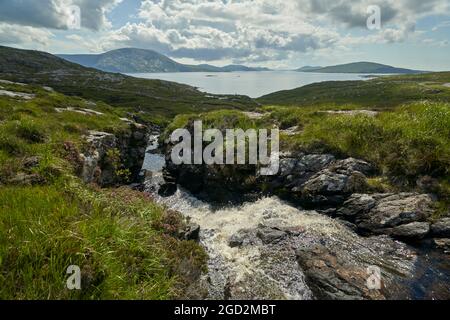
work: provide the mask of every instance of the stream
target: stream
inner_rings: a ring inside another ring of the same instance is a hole
[[[388,298],[413,299],[448,299],[450,295],[450,269],[448,256],[434,253],[427,248],[414,248],[384,236],[370,237],[361,237],[339,221],[313,211],[301,210],[275,196],[263,198],[237,206],[217,208],[196,198],[179,186],[173,196],[163,197],[158,195],[159,187],[164,183],[163,170],[166,158],[159,151],[158,141],[159,135],[151,136],[143,167],[146,172],[145,190],[153,195],[157,202],[179,212],[201,227],[200,242],[209,255],[207,281],[208,291],[208,299],[284,299],[307,300],[316,298],[307,283],[307,277],[297,261],[297,250],[314,251],[318,245],[337,252],[336,259],[350,263],[335,271],[341,275],[348,269],[363,270],[372,265],[381,267],[384,284],[394,288]],[[364,282],[367,274],[357,274]]]

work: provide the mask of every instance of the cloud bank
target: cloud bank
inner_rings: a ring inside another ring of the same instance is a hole
[[[43,45],[51,38],[53,30],[65,30],[69,28],[68,21],[70,14],[66,11],[69,5],[78,5],[81,9],[81,25],[83,30],[99,32],[95,37],[95,41],[87,36],[80,43],[87,46],[92,50],[107,50],[123,47],[137,47],[153,49],[175,58],[188,58],[205,61],[224,60],[255,62],[285,60],[297,54],[326,51],[332,48],[345,48],[346,46],[365,43],[396,43],[406,41],[415,31],[417,21],[424,17],[450,13],[450,1],[444,0],[237,0],[142,0],[136,14],[136,21],[128,23],[114,30],[107,18],[108,13],[122,1],[120,0],[18,0],[0,2],[0,41],[4,43],[24,43],[32,41],[40,41]],[[368,16],[367,8],[372,5],[381,7],[382,29],[378,31],[370,31],[365,27]]]

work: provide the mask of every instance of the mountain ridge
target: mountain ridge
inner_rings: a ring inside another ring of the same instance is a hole
[[[377,63],[363,61],[361,62],[356,62],[324,67],[315,67],[307,66],[294,70],[300,72],[306,72],[329,73],[355,73],[378,74],[412,74],[425,73],[426,71],[415,70],[403,68],[399,68],[388,65]]]
[[[248,97],[235,95],[215,95],[202,92],[191,86],[162,80],[142,79],[118,73],[111,73],[73,63],[49,53],[33,50],[26,50],[3,46],[0,46],[0,79],[30,84],[37,84],[50,87],[61,93],[70,96],[76,96],[93,101],[102,101],[114,107],[121,107],[153,119],[152,121],[163,121],[180,113],[200,112],[215,109],[226,109],[233,108],[245,110],[253,108],[258,104]]]
[[[191,65],[179,63],[173,60],[168,57],[153,50],[134,48],[122,48],[99,54],[57,54],[57,56],[71,62],[108,72],[133,73],[151,73],[156,72],[160,73],[173,72],[223,72],[246,71],[269,71],[269,68],[256,68],[240,65],[228,65],[223,67],[219,67],[207,64]]]

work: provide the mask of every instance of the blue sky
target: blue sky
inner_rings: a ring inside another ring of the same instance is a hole
[[[450,0],[215,0],[0,0],[0,44],[22,48],[43,50],[53,53],[97,53],[124,47],[136,47],[156,50],[178,61],[188,63],[209,63],[219,65],[234,63],[283,69],[295,68],[306,65],[330,65],[356,61],[371,61],[409,68],[427,70],[450,70]],[[368,30],[366,22],[371,13],[366,10],[371,4],[380,7],[381,29]],[[80,8],[80,28],[75,30],[69,22],[74,17],[69,9],[74,5]]]

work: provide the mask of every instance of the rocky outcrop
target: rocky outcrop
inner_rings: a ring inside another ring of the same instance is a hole
[[[285,237],[287,236],[287,232],[274,228],[269,228],[265,227],[267,228],[260,228],[257,232],[257,236],[263,243],[264,244],[269,244],[279,242]]]
[[[112,134],[103,132],[94,131],[90,131],[88,136],[86,137],[87,147],[85,151],[79,155],[83,164],[82,168],[81,177],[85,183],[90,183],[95,182],[101,185],[111,184],[114,178],[113,175],[112,168],[107,168],[102,163],[106,162],[105,160],[108,150],[113,150],[117,145],[116,137]]]
[[[449,238],[450,236],[450,217],[448,218],[443,218],[435,222],[431,227],[432,236],[440,238]]]
[[[6,96],[11,98],[15,98],[27,100],[31,100],[35,98],[35,94],[24,93],[22,92],[14,92],[6,90],[0,90],[0,96]]]
[[[20,171],[18,172],[11,171],[0,179],[0,185],[4,180],[8,184],[24,186],[39,185],[45,184],[47,182],[45,177],[40,174],[35,172],[35,170],[41,163],[43,159],[39,156],[30,156],[22,160],[20,164]]]
[[[387,233],[396,238],[410,240],[418,240],[422,239],[429,234],[430,230],[430,224],[427,222],[411,222],[413,223],[404,224],[391,229],[392,230],[387,230]]]
[[[197,165],[173,165],[167,152],[167,175],[173,177],[174,184],[180,184],[202,200],[225,203],[236,200],[244,202],[263,195],[276,195],[306,209],[313,209],[329,216],[341,219],[351,229],[363,235],[376,235],[385,234],[401,240],[410,241],[420,240],[430,235],[429,219],[434,210],[434,197],[430,194],[408,193],[375,193],[375,188],[371,187],[367,178],[376,175],[376,170],[371,164],[355,158],[337,159],[331,154],[286,153],[281,155],[279,173],[273,176],[259,176],[257,166]],[[442,234],[441,237],[448,237],[448,221],[443,221],[431,226],[431,233]],[[232,241],[237,246],[239,241]]]
[[[338,209],[336,214],[341,217],[354,223],[360,232],[372,234],[389,234],[395,237],[406,239],[420,239],[426,236],[430,230],[430,225],[426,221],[433,212],[433,205],[434,201],[432,196],[427,194],[403,193],[398,194],[354,194]]]
[[[8,181],[9,184],[16,185],[24,186],[39,185],[43,184],[46,182],[45,178],[38,174],[34,173],[29,174],[21,172],[22,173],[19,173],[9,180]]]
[[[318,299],[325,300],[351,300],[372,299],[378,300],[385,299],[380,290],[370,290],[367,286],[368,273],[363,267],[346,260],[344,256],[332,251],[321,245],[318,245],[311,249],[300,249],[296,251],[298,261],[300,265],[305,271],[308,283]]]
[[[361,238],[338,223],[324,223],[330,219],[324,217],[311,224],[307,219],[296,226],[287,227],[277,226],[261,226],[255,229],[243,229],[232,235],[228,242],[230,247],[247,252],[253,252],[257,247],[261,261],[260,268],[264,268],[265,272],[275,279],[279,278],[288,281],[282,277],[289,273],[291,278],[295,276],[299,279],[292,284],[292,288],[306,284],[312,292],[311,298],[319,299],[336,300],[390,299],[399,296],[405,297],[409,294],[402,291],[400,283],[409,277],[414,270],[415,254],[403,244],[393,240],[386,236],[378,236],[366,238]],[[255,284],[251,287],[253,280],[244,277],[239,279],[229,278],[226,288],[226,296],[230,299],[246,299],[260,295],[259,290],[263,289],[269,291],[273,298],[280,298],[274,287],[265,287],[262,283]],[[292,265],[293,261],[297,262],[299,271]],[[268,280],[259,279],[263,284]],[[379,274],[372,274],[379,271]]]
[[[330,300],[390,299],[394,298],[399,295],[405,295],[405,292],[400,292],[400,277],[408,277],[408,273],[413,269],[412,264],[414,260],[414,253],[408,250],[406,246],[385,236],[375,236],[377,237],[362,238],[354,243],[341,244],[326,242],[313,245],[302,245],[296,252],[297,260],[300,266],[304,270],[308,283],[316,298]],[[367,250],[362,249],[364,246]]]
[[[366,176],[371,175],[374,171],[373,167],[367,162],[351,158],[340,160],[329,154],[306,154],[302,153],[294,155],[290,154],[283,155],[280,160],[280,168],[278,174],[273,176],[260,176],[256,165],[242,165],[238,166],[220,165],[174,165],[171,161],[171,150],[169,146],[166,151],[167,175],[173,177],[176,182],[186,188],[192,193],[203,200],[225,203],[229,202],[250,200],[263,194],[276,194],[286,199],[294,201],[305,207],[335,207],[341,204],[354,192],[364,192],[368,190]]]
[[[147,143],[147,127],[137,124],[131,124],[129,129],[119,133],[113,134],[104,132],[92,131],[85,137],[86,145],[83,151],[79,156],[81,163],[81,177],[85,183],[96,183],[102,186],[109,186],[117,184],[132,182],[138,180],[139,175],[145,155]]]
[[[450,239],[448,238],[440,238],[438,239],[434,239],[434,243],[435,247],[444,251],[444,253],[450,254]]]

